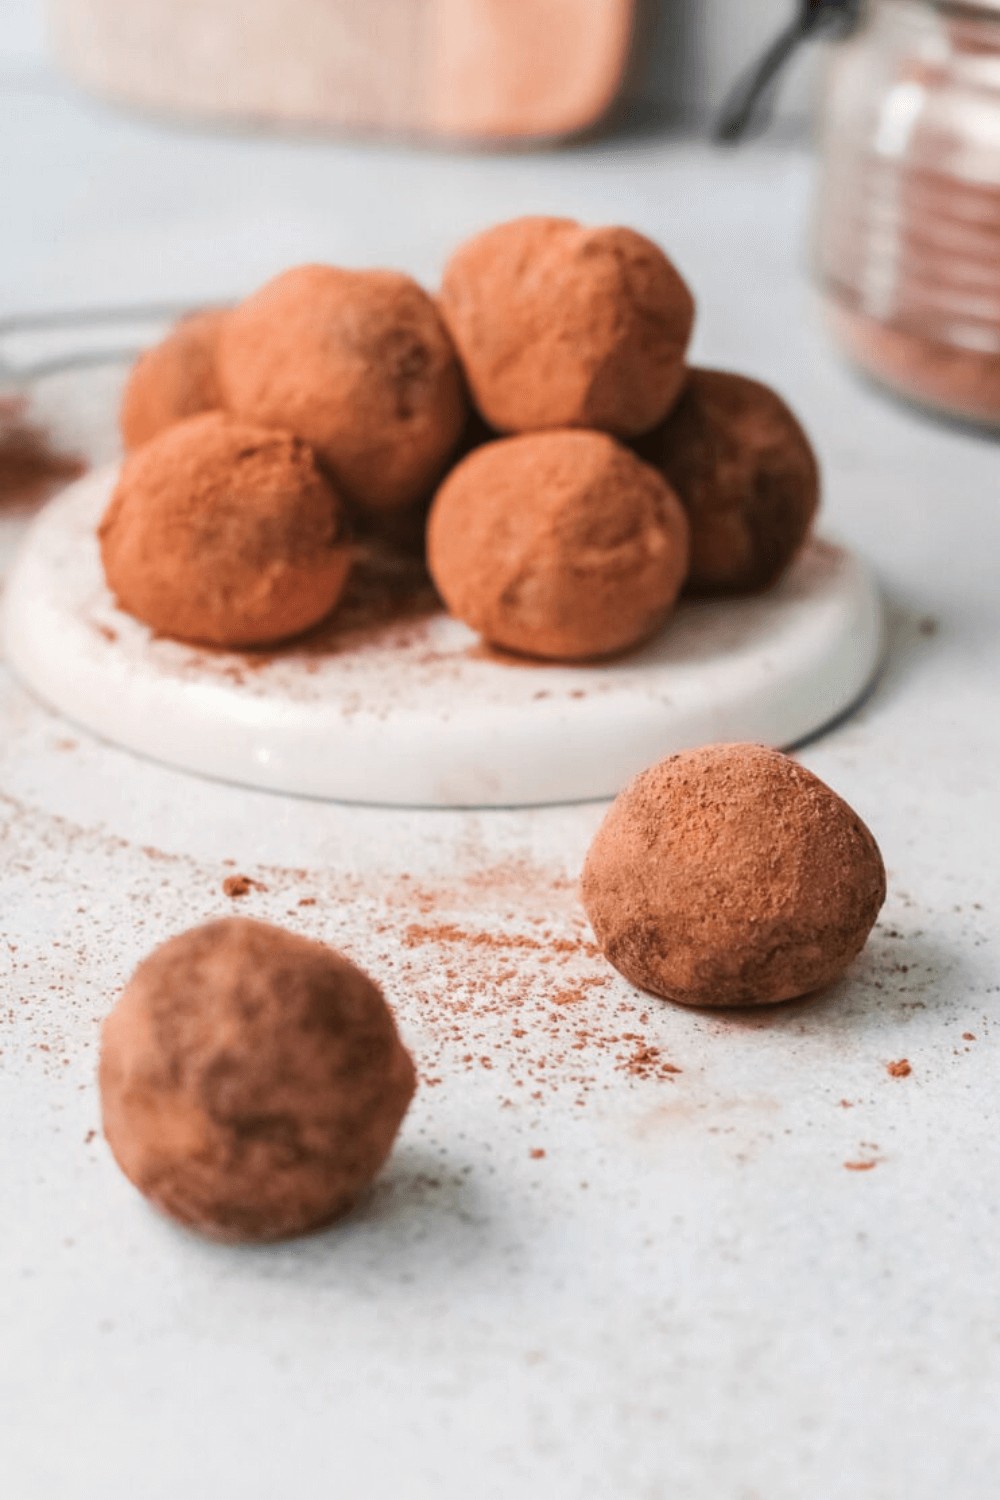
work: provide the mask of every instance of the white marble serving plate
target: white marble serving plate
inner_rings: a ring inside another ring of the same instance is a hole
[[[439,611],[359,626],[356,611],[307,638],[267,654],[210,651],[158,637],[116,607],[104,583],[94,531],[113,485],[115,469],[102,469],[68,488],[35,522],[9,580],[5,608],[6,651],[11,665],[29,687],[68,718],[109,740],[165,763],[226,781],[321,798],[392,805],[491,806],[539,804],[609,797],[637,770],[669,753],[704,742],[747,739],[788,747],[833,720],[857,700],[873,676],[880,654],[881,612],[877,589],[861,561],[828,541],[814,540],[775,590],[748,600],[685,602],[658,637],[637,652],[610,662],[585,666],[534,664],[488,654],[464,626]]]

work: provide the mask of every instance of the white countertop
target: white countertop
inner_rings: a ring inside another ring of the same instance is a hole
[[[601,807],[490,813],[404,813],[306,803],[200,781],[136,761],[57,722],[0,673],[3,990],[0,1002],[0,1486],[10,1500],[133,1500],[492,1496],[698,1500],[993,1500],[1000,1457],[1000,1265],[998,952],[1000,449],[989,441],[928,422],[874,395],[840,366],[822,340],[803,263],[810,168],[806,155],[757,145],[733,156],[650,140],[502,158],[164,133],[53,93],[9,90],[0,101],[0,174],[5,196],[0,315],[48,306],[232,296],[288,262],[314,258],[398,264],[432,279],[455,238],[488,220],[531,209],[630,222],[663,240],[701,295],[696,356],[772,380],[796,403],[825,460],[827,525],[875,562],[891,604],[890,660],[867,704],[802,754],[873,826],[890,868],[890,900],[867,952],[846,981],[821,999],[757,1017],[704,1017],[642,999],[584,948],[544,961],[544,945],[585,935],[571,885]],[[235,868],[265,883],[238,907],[340,943],[381,978],[426,1076],[390,1166],[363,1209],[334,1231],[295,1245],[243,1251],[205,1245],[159,1220],[120,1177],[99,1137],[94,1070],[97,1023],[137,959],[165,934],[229,908],[220,881]],[[682,1072],[636,1077],[622,1033],[645,1036]],[[456,942],[456,931],[492,934],[501,946]],[[892,1079],[885,1064],[906,1056],[913,1074]]]

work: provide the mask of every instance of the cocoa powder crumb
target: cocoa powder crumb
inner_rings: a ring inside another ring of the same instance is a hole
[[[843,1164],[846,1170],[856,1172],[864,1172],[872,1170],[877,1164],[877,1159],[869,1160],[845,1161]]]
[[[529,1153],[531,1160],[538,1160],[546,1158],[546,1151],[541,1148],[532,1148]]]
[[[912,1071],[912,1066],[906,1058],[886,1064],[886,1070],[889,1075],[895,1078],[903,1078],[911,1075]]]
[[[645,1078],[652,1077],[662,1079],[681,1074],[682,1069],[666,1060],[657,1046],[638,1041],[633,1051],[623,1059],[620,1065],[623,1070],[636,1077]]]
[[[962,1039],[966,1041],[974,1041],[977,1039],[974,1033],[968,1032],[964,1032],[962,1035]]]
[[[234,899],[238,899],[248,895],[253,889],[264,893],[268,889],[266,885],[259,881],[245,875],[230,875],[223,880],[222,887],[224,894]]]

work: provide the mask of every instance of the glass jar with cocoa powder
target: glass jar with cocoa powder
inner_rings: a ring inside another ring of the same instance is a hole
[[[929,0],[872,0],[860,27],[834,50],[825,117],[825,160],[820,199],[816,253],[825,306],[837,338],[853,360],[870,375],[903,396],[945,413],[1000,429],[1000,0],[982,0],[978,4],[933,3]]]

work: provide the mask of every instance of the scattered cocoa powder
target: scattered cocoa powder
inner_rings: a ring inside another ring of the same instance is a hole
[[[594,432],[559,431],[508,438],[477,449],[450,473],[434,499],[428,526],[428,562],[432,576],[450,611],[494,646],[532,656],[561,660],[588,659],[619,652],[648,637],[663,624],[675,603],[688,568],[688,524],[676,496],[654,470],[608,436]]]
[[[874,1169],[877,1164],[877,1160],[872,1159],[869,1160],[845,1161],[843,1164],[846,1169],[853,1172],[865,1172]]]
[[[905,1058],[897,1061],[889,1062],[886,1066],[886,1070],[891,1077],[897,1078],[901,1078],[910,1076],[913,1070],[909,1061]]]
[[[685,355],[695,316],[690,290],[658,246],[627,228],[587,228],[565,218],[525,217],[498,225],[461,244],[446,266],[439,302],[460,354],[476,406],[488,424],[503,433],[565,427],[597,428],[619,436],[635,436],[650,429],[668,412],[683,383]]]
[[[2,397],[0,401],[0,507],[15,510],[33,508],[46,499],[55,489],[81,476],[87,470],[87,463],[81,458],[61,451],[55,447],[46,431],[30,420],[28,400],[22,397]]]
[[[545,1158],[547,1153],[543,1148],[532,1148],[529,1153],[530,1158],[533,1160],[540,1160]]]
[[[625,1060],[623,1066],[625,1071],[637,1077],[655,1077],[661,1079],[680,1074],[682,1070],[664,1058],[660,1048],[636,1038],[634,1050]]]

